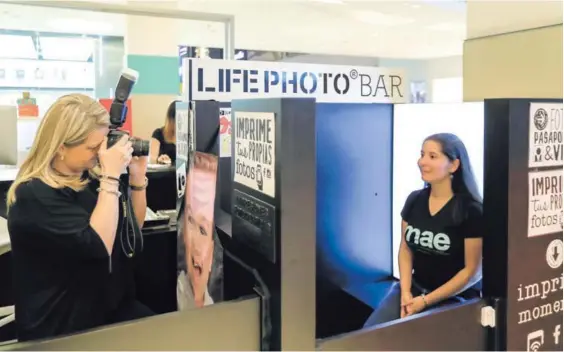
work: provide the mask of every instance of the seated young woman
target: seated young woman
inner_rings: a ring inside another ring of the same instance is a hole
[[[413,315],[434,307],[447,305],[480,296],[483,227],[482,202],[469,159],[468,153],[462,141],[455,135],[448,133],[439,133],[427,137],[423,144],[418,164],[425,187],[412,192],[408,197],[401,212],[402,220],[402,238],[399,252],[400,284],[395,286],[386,296],[378,307],[366,321],[365,326],[370,326]]]
[[[168,107],[164,126],[159,128],[155,129],[152,135],[150,149],[150,164],[165,164],[167,165],[174,164],[176,159],[176,103],[179,101],[174,101],[170,103]]]

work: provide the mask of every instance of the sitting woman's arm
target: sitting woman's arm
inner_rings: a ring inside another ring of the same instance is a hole
[[[401,227],[402,231],[402,235],[401,240],[398,258],[399,269],[400,273],[400,285],[402,294],[411,292],[412,281],[413,263],[413,256],[411,250],[407,244],[404,236],[407,225],[406,221],[402,221]]]
[[[481,204],[475,203],[470,205],[466,220],[461,224],[458,235],[464,237],[464,267],[449,280],[441,286],[424,296],[418,296],[412,299],[407,308],[409,315],[417,313],[430,306],[437,304],[466,290],[475,284],[481,279],[482,257],[482,246],[483,226],[482,209]]]
[[[427,305],[433,305],[458,294],[469,288],[479,280],[482,263],[482,238],[465,238],[465,267],[447,282],[424,297]]]
[[[156,138],[152,137],[150,143],[150,158],[149,163],[154,164],[156,164],[158,160],[160,147],[160,143]]]
[[[482,205],[474,202],[468,209],[468,214],[466,219],[460,228],[460,234],[464,239],[464,260],[465,264],[464,268],[444,284],[426,296],[425,299],[427,305],[433,305],[458,294],[469,288],[481,279],[483,235],[484,230],[483,226]]]

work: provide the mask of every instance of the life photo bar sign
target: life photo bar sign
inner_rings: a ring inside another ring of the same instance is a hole
[[[529,168],[563,166],[563,146],[562,142],[563,138],[563,103],[530,103],[529,149]]]
[[[562,209],[562,180],[563,174],[562,169],[548,171],[532,172],[529,173],[529,218],[528,237],[539,236],[561,232],[563,228],[562,218],[563,214]]]
[[[234,122],[235,120],[234,133],[235,137],[234,144],[234,181],[273,198],[275,197],[275,114],[270,112],[239,112],[234,112]]]

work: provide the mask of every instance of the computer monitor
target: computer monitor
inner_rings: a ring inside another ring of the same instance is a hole
[[[18,161],[18,145],[17,116],[17,107],[10,105],[0,105],[0,165],[17,165]]]

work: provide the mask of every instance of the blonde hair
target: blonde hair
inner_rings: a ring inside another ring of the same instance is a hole
[[[7,203],[8,209],[16,200],[15,194],[18,186],[35,178],[54,188],[61,188],[68,187],[76,191],[80,191],[88,184],[88,180],[84,180],[79,176],[64,176],[56,172],[52,166],[52,162],[56,157],[61,146],[73,147],[84,143],[88,136],[96,129],[109,126],[109,115],[105,108],[91,97],[81,94],[69,94],[61,97],[49,108],[40,124],[32,146],[27,157],[21,166],[18,173],[7,194]]]

